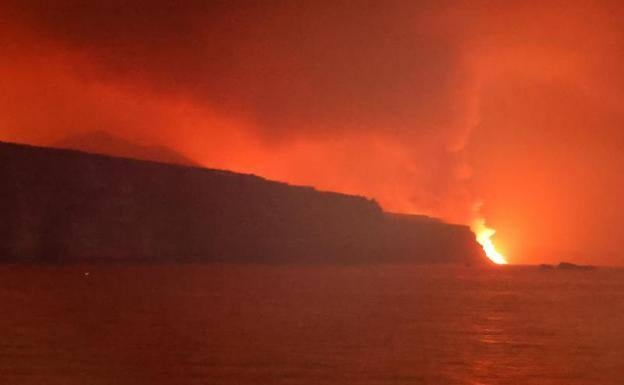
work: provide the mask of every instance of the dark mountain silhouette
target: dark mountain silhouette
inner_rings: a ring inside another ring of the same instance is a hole
[[[413,262],[481,264],[488,262],[468,227],[448,224],[426,217],[385,214],[376,202],[363,198],[270,181],[251,175],[88,154],[82,152],[0,143],[0,214],[0,257],[5,260],[42,261],[91,260],[189,260],[268,263],[303,262]]]
[[[145,146],[134,143],[102,131],[95,131],[68,137],[54,144],[53,147],[65,149],[69,149],[82,151],[90,153],[109,155],[120,157],[167,163],[190,166],[200,166],[198,163],[175,151],[165,146]]]

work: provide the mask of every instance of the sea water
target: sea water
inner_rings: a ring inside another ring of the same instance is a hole
[[[620,385],[624,383],[624,270],[604,268],[578,271],[547,270],[531,267],[480,268],[400,265],[322,266],[315,265],[283,266],[184,264],[126,265],[48,266],[0,265],[0,384],[64,385],[105,384],[418,384]]]

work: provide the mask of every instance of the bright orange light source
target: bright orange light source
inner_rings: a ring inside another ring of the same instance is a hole
[[[476,239],[478,243],[482,246],[486,255],[490,260],[496,264],[506,264],[508,263],[504,255],[497,251],[495,246],[491,238],[496,232],[494,229],[490,228],[485,225],[485,220],[481,218],[476,220],[473,224],[472,229],[476,235]]]

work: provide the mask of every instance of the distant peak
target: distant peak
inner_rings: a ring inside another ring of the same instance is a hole
[[[81,133],[67,137],[53,144],[52,147],[84,151],[84,152],[109,155],[121,157],[175,164],[190,166],[201,166],[199,163],[172,149],[164,145],[152,146],[145,146],[117,136],[101,130],[97,130]]]

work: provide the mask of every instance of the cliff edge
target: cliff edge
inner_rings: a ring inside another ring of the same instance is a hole
[[[275,182],[252,175],[90,154],[76,151],[36,147],[0,142],[0,216],[0,260],[15,261],[116,260],[195,260],[229,262],[279,263],[288,262],[407,262],[485,264],[487,261],[469,228],[420,217],[384,213],[376,202],[364,198]]]

